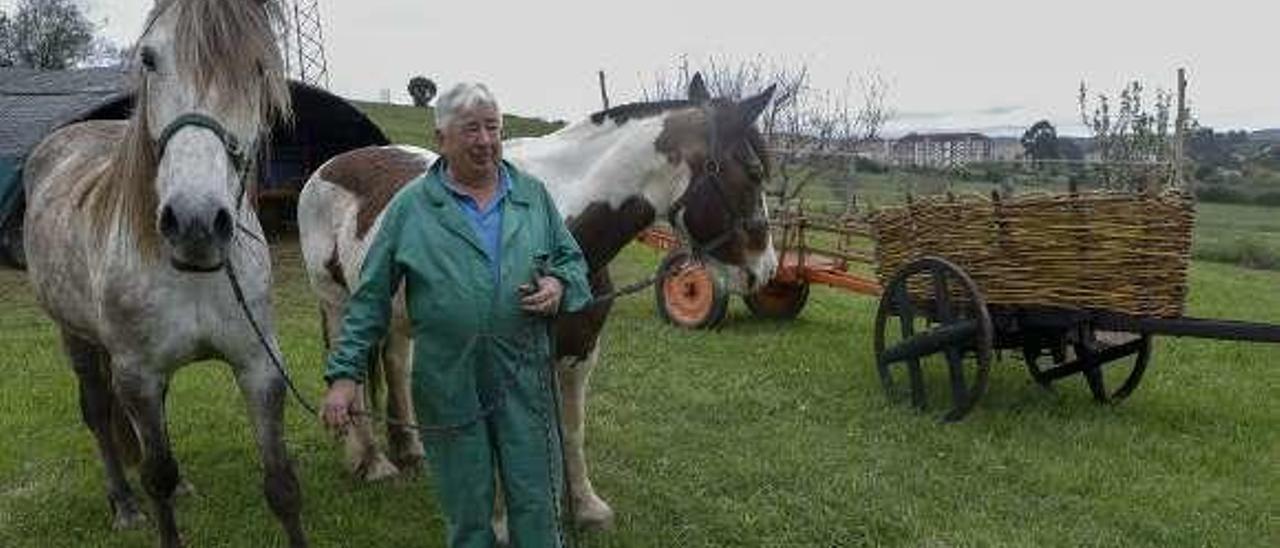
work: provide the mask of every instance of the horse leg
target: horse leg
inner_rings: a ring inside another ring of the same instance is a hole
[[[564,436],[563,443],[571,494],[575,513],[575,523],[587,529],[605,529],[611,526],[614,513],[608,504],[595,493],[588,475],[584,446],[585,434],[585,403],[589,374],[599,357],[599,342],[585,361],[570,357],[561,360],[558,368],[562,397],[562,420]]]
[[[95,437],[107,477],[107,498],[113,514],[113,528],[118,530],[136,528],[146,521],[145,515],[139,510],[136,498],[125,476],[124,464],[131,457],[136,458],[139,451],[136,435],[111,391],[109,378],[110,357],[104,348],[62,331],[63,343],[79,382],[81,412],[83,421]]]
[[[179,481],[178,466],[172,455],[166,425],[164,396],[167,387],[168,379],[161,375],[144,372],[140,364],[122,364],[113,380],[115,389],[135,423],[143,443],[143,458],[140,469],[143,486],[153,503],[162,547],[169,548],[181,546],[182,542],[177,528],[173,506],[173,496]]]
[[[237,381],[244,397],[255,432],[257,444],[264,470],[264,493],[269,506],[283,526],[291,547],[298,548],[308,546],[300,521],[301,497],[300,487],[285,447],[283,418],[286,393],[286,384],[282,374],[267,363],[265,355],[262,360],[256,361],[262,366],[254,368],[242,368],[237,371]]]
[[[407,328],[402,330],[393,328],[387,338],[382,354],[387,392],[388,433],[391,457],[394,464],[402,470],[414,469],[420,466],[425,454],[419,431],[410,425],[415,423],[410,382],[410,372],[412,353],[412,340]]]
[[[358,414],[352,418],[352,424],[342,432],[345,458],[348,470],[367,481],[375,481],[396,475],[399,470],[378,450],[370,418],[367,413],[365,385],[359,385],[353,406]],[[321,307],[321,316],[326,335],[326,346],[331,341],[335,345],[341,333],[342,307],[332,299],[324,298]]]

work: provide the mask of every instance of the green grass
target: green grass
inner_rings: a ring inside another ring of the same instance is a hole
[[[603,365],[592,378],[588,445],[596,486],[619,512],[615,530],[586,536],[584,545],[596,547],[851,546],[867,545],[944,546],[1275,546],[1280,485],[1280,348],[1269,345],[1161,339],[1145,383],[1130,400],[1115,408],[1094,405],[1081,379],[1068,379],[1052,394],[1035,387],[1015,360],[996,366],[988,395],[964,422],[947,426],[883,400],[869,360],[874,301],[817,287],[800,319],[787,323],[754,320],[736,301],[723,330],[686,333],[659,323],[648,293],[619,301],[605,333]],[[8,437],[0,448],[0,547],[149,546],[152,531],[110,532],[103,476],[89,433],[79,422],[74,382],[49,321],[37,310],[22,273],[0,270],[0,339],[6,373],[0,379],[0,430]],[[178,503],[180,525],[192,546],[275,546],[282,538],[259,492],[260,475],[239,397],[226,367],[208,362],[179,372],[169,402],[176,457],[199,493]],[[299,405],[288,404],[288,441],[303,486],[305,526],[315,546],[441,546],[442,525],[425,476],[369,486],[353,481],[343,472],[338,449]],[[322,346],[312,298],[301,273],[296,241],[277,244],[274,302],[288,365],[304,394],[319,399]],[[1193,269],[1189,314],[1280,323],[1280,274],[1198,262]],[[649,249],[631,248],[613,265],[618,280],[626,282],[647,274],[659,258]]]
[[[1203,203],[1197,204],[1197,221],[1193,249],[1196,258],[1276,270],[1280,270],[1280,208],[1248,205]]]

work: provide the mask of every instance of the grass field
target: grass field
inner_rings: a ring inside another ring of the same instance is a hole
[[[737,302],[720,332],[683,332],[659,324],[647,294],[619,302],[606,334],[604,364],[593,379],[588,443],[596,485],[619,512],[614,531],[585,536],[584,547],[849,546],[871,545],[946,546],[1274,546],[1280,532],[1276,506],[1280,489],[1280,347],[1206,341],[1159,339],[1153,367],[1135,396],[1118,407],[1096,406],[1079,378],[1067,380],[1052,394],[1035,387],[1015,360],[996,367],[987,399],[963,423],[940,427],[932,418],[885,404],[872,371],[869,346],[874,301],[817,287],[803,316],[792,323],[757,321]],[[110,532],[103,476],[90,436],[79,421],[73,376],[66,366],[50,323],[36,308],[21,272],[0,270],[0,346],[5,373],[0,379],[0,429],[7,437],[0,451],[0,547],[148,546],[152,531]],[[202,362],[178,373],[170,399],[174,452],[198,493],[178,503],[180,523],[192,546],[277,546],[281,536],[259,493],[259,469],[237,392],[225,366]],[[306,527],[315,546],[441,546],[441,524],[425,475],[376,485],[357,484],[343,472],[337,448],[297,404],[288,404],[288,440],[304,489]],[[275,301],[281,340],[297,384],[312,398],[320,398],[322,348],[313,303],[299,267],[296,241],[277,244]],[[1280,275],[1200,262],[1194,267],[1191,314],[1280,322]],[[613,265],[619,280],[636,280],[656,264],[655,252],[633,247]]]

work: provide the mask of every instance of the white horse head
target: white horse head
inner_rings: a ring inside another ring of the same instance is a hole
[[[214,270],[223,264],[243,203],[260,138],[272,122],[289,112],[288,90],[272,27],[279,6],[263,0],[161,0],[156,3],[144,34],[137,43],[133,59],[138,75],[137,113],[143,125],[136,136],[141,147],[154,156],[155,227],[167,246],[170,261],[181,270]],[[153,232],[140,229],[139,236]]]

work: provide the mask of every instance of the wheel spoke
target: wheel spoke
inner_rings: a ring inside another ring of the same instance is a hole
[[[923,333],[914,335],[885,350],[881,358],[883,363],[892,363],[935,354],[949,348],[961,349],[970,344],[978,330],[978,323],[972,320],[965,319],[946,325],[941,325]]]
[[[955,347],[947,347],[946,352],[952,396],[952,414],[959,418],[969,406],[969,392],[965,381],[963,352]]]
[[[947,272],[940,267],[936,267],[931,271],[933,286],[933,294],[935,305],[936,313],[935,317],[937,322],[945,324],[951,321],[953,317],[947,280]]]

